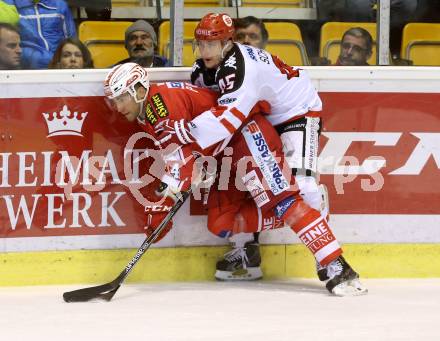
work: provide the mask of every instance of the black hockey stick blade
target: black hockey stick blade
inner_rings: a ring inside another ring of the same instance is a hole
[[[106,301],[110,301],[114,295],[121,285],[122,282],[125,277],[125,272],[122,272],[116,279],[111,282],[102,285],[85,288],[63,293],[63,297],[64,301],[69,303],[72,302],[85,302],[89,301],[93,299],[101,299]]]

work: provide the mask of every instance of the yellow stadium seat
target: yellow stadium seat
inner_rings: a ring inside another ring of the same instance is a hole
[[[307,65],[309,64],[306,51],[299,28],[296,24],[287,22],[266,22],[265,25],[269,35],[269,39],[266,50],[282,59],[287,65]]]
[[[304,1],[300,0],[241,0],[241,6],[246,7],[286,7],[293,8],[304,7]]]
[[[401,53],[402,57],[413,61],[413,65],[426,66],[440,66],[440,24],[426,23],[408,23],[403,29]]]
[[[192,44],[194,37],[194,31],[199,21],[184,21],[183,34],[183,66],[192,66],[195,60],[192,48]],[[170,59],[170,21],[163,21],[159,27],[159,54],[166,57],[166,58]]]
[[[327,58],[331,61],[331,64],[335,64],[340,53],[340,46],[342,37],[345,32],[349,29],[355,27],[359,27],[363,28],[368,31],[371,35],[373,39],[373,48],[372,55],[368,61],[369,65],[376,65],[376,47],[375,43],[376,37],[376,23],[354,22],[326,22],[321,28],[320,52],[320,56]]]
[[[121,60],[128,58],[128,54],[125,48],[125,30],[133,23],[131,22],[92,21],[84,21],[79,26],[78,32],[79,38],[88,48],[90,51],[96,68],[104,68],[109,67]]]

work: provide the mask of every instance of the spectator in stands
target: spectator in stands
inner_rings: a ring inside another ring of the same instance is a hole
[[[19,21],[19,16],[17,10],[15,6],[11,4],[7,4],[7,3],[1,0],[0,1],[0,23],[8,23],[13,25],[17,25]]]
[[[376,8],[378,5],[378,0],[317,0],[318,20],[322,22],[331,21],[358,22],[369,22],[376,21]],[[394,58],[397,58],[399,55],[401,39],[401,33],[404,25],[412,19],[416,11],[418,0],[390,0],[390,48]]]
[[[239,18],[234,21],[235,31],[234,40],[240,43],[253,46],[258,48],[265,49],[268,41],[268,32],[262,20],[259,19],[253,16],[248,16],[243,18]]]
[[[15,4],[20,16],[19,22],[21,39],[21,46],[23,50],[22,57],[22,62],[23,68],[38,69],[46,69],[52,58],[53,54],[61,41],[69,37],[76,36],[76,30],[71,11],[64,0],[4,0],[10,4]]]
[[[372,55],[373,40],[369,32],[362,28],[358,27],[353,27],[355,28],[351,28],[345,32],[342,38],[340,52],[336,65],[345,66],[362,66],[369,65],[367,61]]]
[[[168,66],[168,61],[166,58],[154,54],[155,48],[157,45],[157,37],[153,27],[145,20],[138,20],[128,27],[125,33],[125,46],[130,57],[115,64],[117,65],[129,62],[134,62],[144,67],[161,67]]]
[[[76,38],[68,38],[61,42],[54,54],[53,58],[49,65],[49,69],[77,69],[94,68],[93,61],[90,52],[86,46],[82,42]]]
[[[20,35],[18,29],[14,26],[10,24],[6,23],[0,23],[0,70],[4,70],[19,69],[20,67],[21,55],[22,51],[20,45]]]

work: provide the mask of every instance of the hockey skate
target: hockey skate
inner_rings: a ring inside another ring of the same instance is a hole
[[[238,247],[234,246],[233,249],[225,254],[223,259],[217,262],[216,268],[215,279],[222,281],[248,281],[262,279],[262,272],[260,267],[261,261],[259,246],[259,244],[253,241],[249,242],[245,243],[243,247]]]
[[[359,276],[351,267],[342,256],[340,256],[325,267],[320,266],[317,262],[317,273],[320,280],[326,282],[326,287],[329,292],[336,296],[355,296],[367,294],[368,292],[367,288],[360,283]]]

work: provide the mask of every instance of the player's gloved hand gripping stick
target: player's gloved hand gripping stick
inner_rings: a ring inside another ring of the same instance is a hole
[[[80,289],[64,293],[63,298],[65,302],[83,302],[98,298],[110,301],[133,268],[143,255],[147,251],[151,245],[159,236],[164,229],[190,195],[191,190],[190,188],[187,192],[182,192],[175,196],[176,200],[174,205],[164,219],[151,235],[146,238],[134,256],[127,265],[124,270],[120,273],[118,277],[109,283],[97,286]]]

